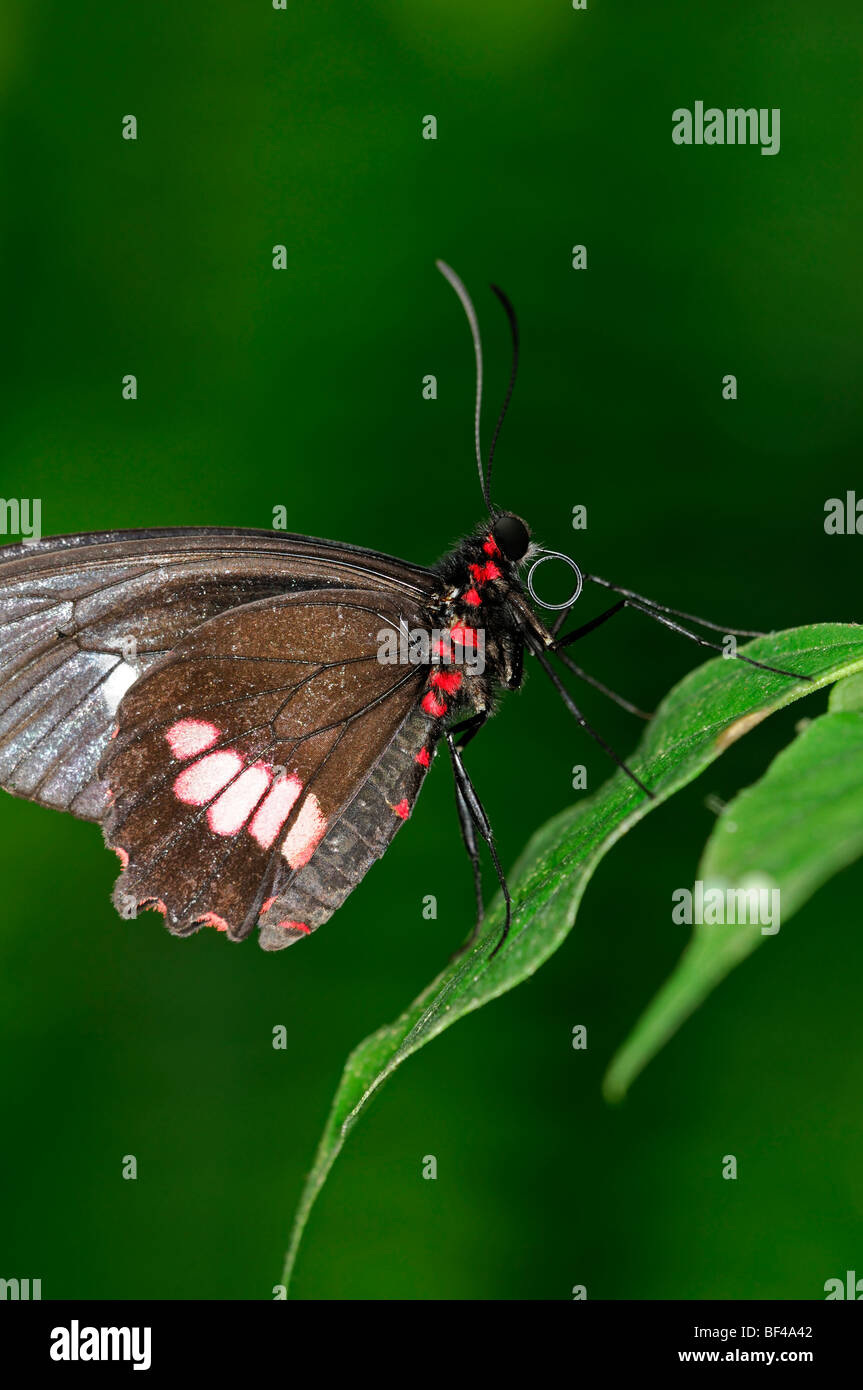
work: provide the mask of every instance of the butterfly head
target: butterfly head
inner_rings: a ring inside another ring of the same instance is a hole
[[[517,563],[525,557],[530,546],[531,540],[529,529],[523,520],[514,514],[501,512],[496,518],[491,529],[492,536],[503,556],[512,563]]]

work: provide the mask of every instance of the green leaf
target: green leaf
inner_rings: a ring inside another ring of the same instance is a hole
[[[691,673],[664,699],[630,764],[656,797],[648,800],[621,771],[615,774],[596,794],[551,820],[534,835],[509,878],[515,906],[512,929],[505,946],[491,959],[490,953],[500,936],[503,914],[499,899],[488,919],[486,936],[469,952],[448,966],[396,1022],[367,1037],[349,1056],[297,1213],[282,1280],[288,1286],[310,1210],[350,1131],[376,1091],[401,1063],[457,1020],[528,979],[565,939],[590,876],[609,848],[651,810],[695,778],[733,742],[773,712],[824,685],[863,669],[863,626],[831,624],[800,628],[758,639],[741,650],[759,660],[810,676],[812,681],[796,681],[731,660],[714,659]]]
[[[849,710],[863,710],[863,672],[837,682],[830,693],[829,702],[829,711],[834,712]]]
[[[769,940],[824,882],[863,854],[863,674],[840,681],[831,692],[828,714],[804,723],[795,741],[775,758],[763,778],[727,804],[705,848],[696,876],[706,887],[738,889],[759,883],[779,890],[780,922],[771,926],[745,923],[697,926],[677,967],[645,1012],[610,1065],[603,1087],[610,1100],[620,1098],[638,1073],[721,979],[764,941]]]

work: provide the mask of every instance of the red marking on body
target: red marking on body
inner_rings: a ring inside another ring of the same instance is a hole
[[[420,751],[415,757],[415,761],[424,768],[428,768],[430,765],[430,757],[429,750],[424,747]]]
[[[483,544],[483,551],[490,556],[500,555],[500,550],[492,534],[490,534]]]
[[[119,732],[119,725],[115,725],[109,737],[109,741],[116,738]]]
[[[470,606],[479,606],[481,603],[481,597],[475,588],[469,588],[464,595],[464,602]]]
[[[435,717],[439,717],[446,714],[448,708],[445,702],[437,698],[434,692],[430,690],[423,698],[421,705],[422,709],[427,713]]]
[[[165,737],[176,759],[184,760],[206,750],[219,738],[222,731],[210,722],[193,719],[183,719],[167,730]]]
[[[292,869],[298,869],[308,863],[326,832],[327,822],[321,810],[317,798],[313,793],[309,793],[302,804],[299,813],[282,846],[282,853]]]
[[[272,905],[276,900],[276,896],[273,896],[264,901],[261,908],[261,913],[266,913]]]
[[[223,918],[212,912],[208,912],[198,919],[200,923],[214,928],[219,931],[228,932],[228,924]]]
[[[302,922],[288,919],[286,919],[276,924],[276,926],[301,932],[307,934],[311,934],[311,928],[306,924]]]
[[[397,816],[406,821],[410,813],[410,807],[407,799],[402,799],[399,803],[392,808]]]
[[[127,868],[129,863],[129,854],[123,847],[114,847],[114,851],[120,859],[123,870]]]
[[[224,750],[209,754],[180,773],[174,783],[174,793],[183,803],[201,806],[212,800],[242,768],[244,762],[234,750]]]
[[[462,683],[463,676],[458,672],[444,672],[440,671],[432,674],[430,679],[432,686],[448,694],[452,694],[456,692]]]
[[[469,566],[470,572],[476,583],[481,584],[502,577],[502,572],[493,561],[489,561],[485,565],[481,566],[473,564]]]
[[[275,841],[290,813],[302,790],[303,784],[294,773],[275,782],[265,799],[256,812],[249,825],[249,832],[263,849],[269,849]]]
[[[162,916],[167,916],[167,909],[166,905],[161,899],[155,900],[150,899],[138,902],[137,906],[146,910],[157,910]]]
[[[270,786],[271,774],[263,764],[258,763],[242,772],[208,809],[207,818],[210,829],[217,835],[232,836],[241,829]]]
[[[451,639],[456,643],[464,647],[468,647],[475,648],[477,643],[477,630],[460,624],[455,624],[450,630]]]

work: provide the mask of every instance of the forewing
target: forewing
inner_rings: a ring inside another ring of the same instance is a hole
[[[100,768],[112,799],[104,834],[126,865],[115,891],[115,903],[125,916],[144,906],[157,906],[171,931],[182,936],[205,924],[225,929],[232,939],[243,939],[291,880],[307,867],[379,764],[418,705],[427,674],[426,668],[379,661],[381,631],[430,625],[427,613],[376,591],[335,590],[259,601],[205,622],[129,690],[119,708],[119,731]],[[394,823],[402,823],[404,808],[395,803],[388,812]]]
[[[108,809],[105,786],[98,773],[125,692],[202,623],[237,606],[289,592],[373,587],[393,599],[418,602],[433,593],[439,581],[428,571],[370,551],[276,532],[193,529],[106,533],[56,538],[0,549],[0,786],[13,793],[94,821],[103,819]]]

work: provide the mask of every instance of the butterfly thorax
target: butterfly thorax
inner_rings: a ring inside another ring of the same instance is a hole
[[[471,713],[491,713],[500,690],[517,688],[522,684],[524,642],[513,606],[513,598],[522,594],[517,562],[506,557],[487,524],[452,549],[434,568],[444,584],[436,619],[445,632],[439,647],[440,664],[432,667],[422,708],[437,718],[462,717]]]

